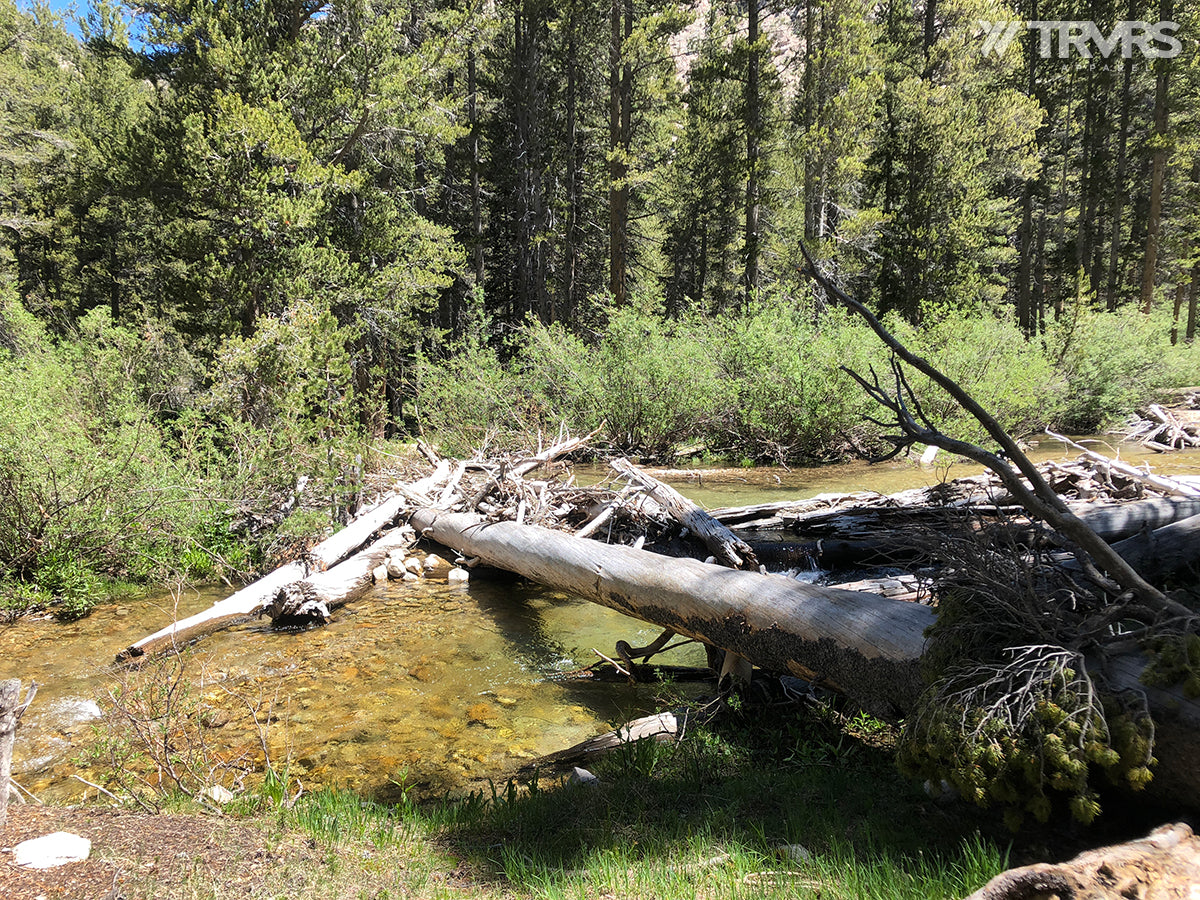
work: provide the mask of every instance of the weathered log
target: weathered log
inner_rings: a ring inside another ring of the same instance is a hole
[[[1055,440],[1061,441],[1081,453],[1092,462],[1103,469],[1118,473],[1125,478],[1141,482],[1163,493],[1178,497],[1200,498],[1200,489],[1174,480],[1168,477],[1141,471],[1133,466],[1098,454],[1064,436],[1047,430],[1046,435]]]
[[[1133,536],[1114,544],[1114,549],[1137,570],[1147,577],[1153,576],[1157,579],[1182,575],[1200,575],[1200,514],[1153,530],[1146,529]]]
[[[779,575],[762,575],[580,538],[539,527],[503,522],[488,523],[476,516],[425,509],[413,514],[412,525],[419,534],[487,563],[731,652],[768,670],[795,675],[843,693],[879,716],[893,716],[911,711],[923,688],[918,665],[925,645],[924,632],[936,616],[930,607],[859,592],[807,585]],[[1143,654],[1132,652],[1089,662],[1089,669],[1103,672],[1110,690],[1137,692],[1145,696],[1156,723],[1155,753],[1159,760],[1148,794],[1200,808],[1200,702],[1178,690],[1145,687],[1139,679],[1149,661]]]
[[[678,522],[702,541],[719,562],[733,568],[758,569],[758,564],[753,549],[724,525],[673,488],[641,471],[626,459],[616,459],[609,464],[611,468],[630,483],[643,488],[671,518]]]
[[[1141,900],[1173,900],[1197,896],[1200,879],[1200,841],[1187,824],[1178,823],[1157,828],[1145,838],[1086,852],[1063,864],[1038,864],[1011,870],[996,877],[966,900],[1038,900],[1055,897],[1065,900],[1083,900],[1087,898],[1137,898]]]
[[[477,516],[427,509],[416,512],[411,521],[418,533],[490,565],[518,573],[550,587],[575,594],[631,616],[701,640],[774,671],[787,672],[830,686],[883,714],[910,708],[922,688],[917,666],[924,644],[924,631],[935,618],[930,608],[871,595],[807,585],[782,576],[752,573],[579,538],[536,526],[520,526],[507,522],[486,523]]]
[[[693,710],[682,709],[677,711],[658,713],[633,720],[618,728],[601,734],[565,749],[543,756],[521,768],[521,775],[558,770],[581,764],[587,764],[596,757],[642,740],[653,740],[664,743],[676,741],[697,715]]]
[[[405,527],[392,530],[364,550],[328,570],[282,586],[256,611],[258,616],[269,615],[274,625],[282,627],[317,622],[324,623],[329,620],[331,611],[360,597],[374,585],[373,572],[386,558],[390,551],[409,548],[415,543],[412,529]]]
[[[174,622],[129,646],[117,655],[117,662],[124,662],[144,655],[175,651],[190,642],[253,617],[260,606],[281,587],[333,566],[363,546],[373,535],[396,519],[407,503],[402,495],[393,495],[365,512],[349,525],[309,551],[304,558],[282,566],[206,610],[181,621]],[[413,484],[410,489],[420,497],[449,475],[450,467],[444,460],[432,476]]]

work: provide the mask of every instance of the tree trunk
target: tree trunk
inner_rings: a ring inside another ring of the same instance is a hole
[[[1032,900],[1052,897],[1071,898],[1136,897],[1140,900],[1171,900],[1196,895],[1196,885],[1200,883],[1200,843],[1188,825],[1181,823],[1158,828],[1146,838],[1086,852],[1065,863],[1055,865],[1037,864],[1003,872],[966,900]]]
[[[1200,574],[1200,514],[1151,531],[1147,529],[1114,544],[1114,549],[1135,569],[1147,577],[1154,577],[1159,580],[1181,577],[1194,581]]]
[[[1127,148],[1130,111],[1130,92],[1133,63],[1132,55],[1123,60],[1121,107],[1119,122],[1116,175],[1113,190],[1113,206],[1110,225],[1111,229],[1106,290],[1108,311],[1115,311],[1119,305],[1118,280],[1122,230],[1122,220],[1126,191],[1125,186],[1127,162]],[[1132,1],[1129,19],[1135,20]]]
[[[630,547],[604,544],[536,526],[519,526],[510,522],[489,523],[479,517],[424,508],[410,520],[418,534],[492,565],[718,647],[773,671],[786,672],[828,685],[885,716],[911,708],[923,686],[917,664],[924,646],[924,632],[935,616],[929,607],[889,600],[875,595],[810,586],[782,576],[751,573],[685,559],[673,559]]]
[[[20,681],[15,679],[0,681],[0,828],[6,824],[13,747],[17,722],[17,715],[20,696]]]
[[[626,127],[627,94],[631,93],[631,68],[622,66],[624,32],[631,27],[631,22],[622,27],[624,6],[622,0],[611,0],[609,64],[610,111],[609,132],[610,159],[609,166],[609,239],[610,259],[609,290],[616,305],[623,305],[626,300],[626,281],[628,234],[628,207],[629,193],[627,175],[628,136]]]
[[[480,145],[480,123],[477,105],[477,63],[476,52],[472,44],[468,54],[468,107],[472,224],[471,228],[474,283],[477,289],[482,289],[485,273],[485,264],[482,219],[482,205]]]
[[[747,176],[744,243],[745,247],[745,301],[748,305],[758,288],[759,280],[759,165],[762,118],[760,91],[760,74],[761,60],[759,18],[759,0],[750,0],[748,7],[748,40],[745,125],[747,138]]]
[[[1155,61],[1156,78],[1152,167],[1146,245],[1141,290],[1141,308],[1143,313],[1149,314],[1153,306],[1161,223],[1162,194],[1166,168],[1167,152],[1166,140],[1169,113],[1168,92],[1171,62],[1169,58],[1160,58]],[[1168,21],[1171,17],[1171,0],[1162,0],[1160,15],[1160,21]]]

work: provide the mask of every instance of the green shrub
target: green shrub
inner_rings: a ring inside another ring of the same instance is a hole
[[[1063,428],[1079,433],[1096,431],[1132,412],[1141,404],[1154,399],[1164,388],[1186,386],[1200,381],[1200,344],[1172,346],[1169,339],[1170,323],[1163,309],[1157,315],[1147,316],[1132,308],[1113,313],[1095,311],[1080,303],[1076,312],[1051,328],[1046,337],[1046,352],[1064,380],[1060,393],[1062,406],[1058,423]]]
[[[717,446],[744,458],[780,463],[798,460],[827,460],[874,444],[877,428],[864,420],[872,411],[869,399],[842,367],[846,366],[865,373],[872,364],[878,365],[883,356],[869,331],[839,311],[827,311],[817,324],[799,311],[780,304],[760,306],[745,317],[715,322],[707,338],[721,371],[725,388],[720,435],[714,438]]]
[[[948,310],[929,315],[920,331],[894,317],[888,324],[900,340],[960,385],[1011,434],[1020,435],[1043,428],[1059,419],[1064,381],[1046,357],[1037,341],[1028,341],[1011,321],[988,315],[976,316]],[[910,372],[911,384],[929,418],[949,435],[974,442],[989,441],[979,424],[927,379]]]
[[[622,451],[663,457],[679,444],[709,432],[717,418],[724,389],[716,362],[703,338],[703,324],[693,320],[665,321],[656,313],[633,308],[613,310],[603,330],[591,345],[566,334],[560,327],[529,326],[520,362],[525,376],[551,416],[567,421],[576,430],[590,430],[605,423],[605,439]]]

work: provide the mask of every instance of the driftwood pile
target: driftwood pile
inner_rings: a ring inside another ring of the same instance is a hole
[[[1200,414],[1189,411],[1177,413],[1156,404],[1151,404],[1144,410],[1131,417],[1123,434],[1126,440],[1138,442],[1144,446],[1157,452],[1200,447]]]

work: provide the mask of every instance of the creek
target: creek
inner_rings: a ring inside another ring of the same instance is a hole
[[[184,656],[180,704],[200,703],[214,759],[244,758],[283,766],[305,786],[335,784],[386,799],[404,788],[417,797],[465,793],[508,778],[521,764],[656,709],[660,689],[562,677],[597,660],[592,647],[608,654],[620,638],[636,646],[652,641],[658,630],[593,604],[519,580],[477,579],[465,584],[391,582],[338,612],[326,627],[299,631],[274,631],[265,624],[249,623],[204,639]],[[80,755],[106,735],[101,709],[112,705],[112,697],[152,677],[153,669],[134,675],[110,665],[116,652],[173,618],[197,613],[229,591],[211,588],[99,607],[87,618],[71,623],[31,618],[0,628],[0,678],[37,679],[40,691],[19,729],[14,755],[14,779],[41,798],[67,801],[97,793],[72,776],[94,780],[96,769],[81,768]],[[901,462],[871,466],[859,462],[813,469],[699,469],[674,471],[668,477],[682,492],[706,506],[751,504],[854,489],[892,492],[978,472],[970,463],[924,468]],[[1157,472],[1200,475],[1200,450],[1150,457]],[[659,658],[662,662],[703,665],[703,649],[694,643]],[[161,664],[160,679],[175,680],[178,661]],[[1066,458],[1056,446],[1035,450],[1037,458]],[[1137,463],[1143,455],[1122,447],[1121,459]],[[581,481],[602,478],[600,469],[579,471]]]

